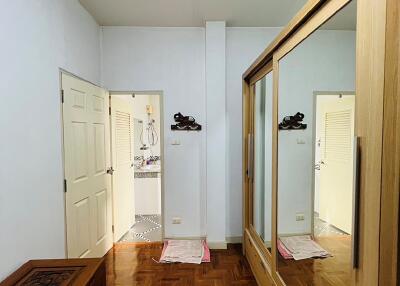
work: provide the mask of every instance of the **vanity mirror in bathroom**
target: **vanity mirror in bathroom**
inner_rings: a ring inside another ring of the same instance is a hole
[[[272,226],[271,221],[272,211],[271,207],[272,195],[272,178],[271,173],[272,165],[271,161],[272,155],[272,105],[273,89],[272,62],[268,70],[263,71],[260,79],[256,77],[256,81],[250,86],[252,90],[251,94],[253,114],[253,129],[250,137],[252,148],[253,166],[252,175],[252,198],[253,214],[251,222],[251,230],[257,238],[258,243],[262,246],[266,254],[270,257],[271,249],[271,238]]]
[[[355,117],[356,35],[356,1],[353,0],[305,39],[297,43],[295,38],[282,47],[275,58],[275,64],[279,69],[277,100],[277,121],[285,123],[285,128],[279,128],[277,138],[277,213],[276,258],[277,271],[284,282],[288,285],[307,285],[311,281],[317,285],[351,285],[352,268],[357,267],[356,254],[357,243],[354,239],[357,225],[355,190],[355,155],[356,151],[354,135]],[[302,124],[305,128],[295,128]],[[299,274],[294,278],[293,273]]]

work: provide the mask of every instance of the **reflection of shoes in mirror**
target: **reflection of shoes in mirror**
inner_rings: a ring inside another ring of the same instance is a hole
[[[302,129],[306,128],[307,125],[306,124],[302,124],[302,122],[304,118],[304,114],[299,112],[298,112],[293,116],[288,116],[284,117],[281,123],[279,123],[279,128],[284,130],[293,129]]]

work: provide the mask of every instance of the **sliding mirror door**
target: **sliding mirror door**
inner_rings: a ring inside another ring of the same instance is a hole
[[[272,71],[271,71],[251,85],[252,90],[253,116],[253,144],[253,178],[252,201],[253,210],[251,231],[255,234],[256,239],[265,251],[270,255],[272,231],[271,220],[272,212],[271,208],[272,186],[271,178],[272,168],[272,97],[273,93],[272,82]]]
[[[287,285],[352,285],[352,268],[356,266],[356,261],[351,259],[357,256],[355,247],[358,242],[352,240],[356,234],[357,218],[357,199],[355,179],[356,151],[354,134],[355,118],[356,18],[356,1],[352,1],[303,41],[297,44],[295,36],[280,52],[275,60],[279,69],[277,113],[278,120],[277,193],[277,211],[276,264],[279,275]]]

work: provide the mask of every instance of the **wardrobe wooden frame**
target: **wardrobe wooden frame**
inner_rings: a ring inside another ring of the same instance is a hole
[[[352,284],[365,286],[388,285],[396,285],[397,279],[399,194],[400,154],[400,108],[399,87],[400,83],[399,12],[399,0],[358,0],[357,6],[356,105],[356,134],[361,137],[362,158],[361,163],[360,237],[359,268],[352,273]],[[306,4],[287,26],[246,71],[243,75],[243,216],[244,242],[244,252],[250,263],[258,281],[268,281],[261,278],[255,266],[260,263],[272,285],[286,285],[277,271],[277,173],[278,129],[279,61],[352,0],[309,0]],[[252,186],[247,175],[248,165],[248,134],[253,132],[252,85],[268,73],[272,61],[273,93],[272,192],[272,256],[265,247],[251,225],[253,210],[251,198]]]
[[[272,259],[272,254],[267,248],[257,232],[254,227],[253,222],[253,216],[252,216],[254,209],[253,205],[253,201],[254,193],[253,195],[254,188],[253,181],[249,181],[249,198],[251,213],[249,217],[250,220],[248,229],[255,242],[269,263]],[[272,60],[265,65],[251,78],[250,83],[250,99],[251,111],[250,118],[254,118],[255,90],[255,85],[267,75],[270,73],[273,73],[273,65]],[[252,122],[250,130],[249,130],[252,135],[253,133],[253,140],[256,133],[253,122]],[[252,160],[254,164],[254,154]],[[274,96],[272,95],[265,95],[268,96]],[[272,240],[271,242],[271,248],[272,246]]]

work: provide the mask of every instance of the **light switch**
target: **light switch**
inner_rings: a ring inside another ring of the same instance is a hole
[[[176,145],[181,145],[181,143],[179,139],[174,139],[171,141],[171,145],[178,146]]]

